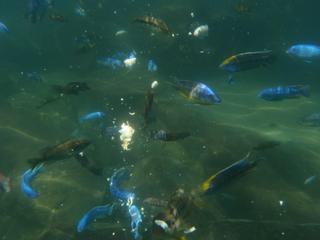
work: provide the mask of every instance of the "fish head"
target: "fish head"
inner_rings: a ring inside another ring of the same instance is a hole
[[[87,147],[92,143],[90,140],[84,139],[80,139],[76,140],[74,144],[76,146],[73,149],[78,152],[79,151],[81,151]]]
[[[232,56],[228,58],[223,61],[219,66],[219,68],[220,68],[228,72],[236,72],[238,69],[236,64],[236,60],[237,60],[236,56]]]
[[[221,103],[221,99],[215,91],[215,90],[210,88],[206,85],[202,83],[198,83],[191,91],[190,94],[190,98],[194,100],[198,100],[204,103],[205,104],[217,104]]]
[[[298,55],[299,53],[299,46],[295,45],[293,46],[292,46],[288,49],[287,49],[286,53],[289,55]]]

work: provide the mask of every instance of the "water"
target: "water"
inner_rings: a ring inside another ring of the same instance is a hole
[[[66,23],[54,22],[48,19],[49,12],[41,22],[33,24],[23,17],[27,7],[25,1],[8,1],[0,0],[1,21],[9,28],[9,33],[0,33],[0,105],[0,149],[1,155],[0,172],[12,178],[12,192],[0,194],[0,239],[133,239],[130,229],[130,217],[125,210],[120,210],[111,217],[98,220],[82,233],[76,233],[76,225],[85,212],[96,206],[112,202],[107,180],[116,168],[127,167],[132,174],[124,186],[136,194],[135,205],[145,208],[141,233],[145,239],[153,239],[150,229],[153,215],[160,211],[142,203],[145,198],[152,197],[167,200],[178,187],[190,192],[208,177],[243,157],[258,143],[273,140],[282,143],[277,147],[259,152],[259,162],[257,167],[221,188],[220,192],[202,198],[199,208],[192,209],[192,215],[186,219],[189,225],[198,228],[186,239],[309,239],[318,239],[320,228],[319,181],[304,185],[305,178],[319,174],[319,128],[300,125],[300,121],[309,114],[319,112],[319,61],[308,63],[284,54],[290,45],[298,43],[319,43],[318,18],[318,3],[288,0],[232,1],[166,1],[81,1],[87,16],[78,16],[73,12],[79,1],[56,1],[53,11],[67,19]],[[21,175],[29,168],[27,159],[37,156],[39,149],[61,142],[73,136],[90,138],[94,143],[84,152],[104,169],[104,176],[95,176],[71,158],[48,165],[32,184],[41,195],[35,200],[27,199],[20,190]],[[271,49],[277,54],[277,61],[272,65],[234,74],[235,84],[228,85],[229,75],[218,68],[223,59],[235,53]],[[223,101],[220,105],[206,106],[193,104],[172,89],[174,77],[202,82],[216,89]],[[123,151],[118,137],[103,134],[101,127],[92,122],[81,126],[78,120],[83,114],[95,111],[107,112],[104,128],[128,122],[136,129],[130,151]],[[307,84],[311,86],[311,97],[274,102],[267,102],[255,96],[262,88],[291,84]],[[67,96],[40,109],[35,108],[42,100],[53,95],[49,86],[56,84],[63,85],[73,81],[87,82],[91,89],[76,96]],[[97,66],[96,59],[102,56],[111,56],[118,52],[128,52],[137,51],[137,64],[130,69],[115,70]],[[177,36],[173,37],[152,30],[146,26],[132,23],[133,19],[149,14],[163,19]],[[160,129],[175,132],[188,131],[192,136],[177,142],[160,142],[150,139],[149,131]],[[145,95],[154,79],[160,83],[155,91],[154,102],[148,126],[144,128],[143,110]],[[79,53],[74,39],[85,32],[94,34],[94,47]],[[187,34],[196,24],[209,24],[209,37],[202,39],[193,38]],[[36,72],[42,76],[42,82],[21,78],[21,72]],[[147,72],[148,59],[153,59],[158,65],[158,72]],[[118,30],[126,30],[126,34],[115,36]]]

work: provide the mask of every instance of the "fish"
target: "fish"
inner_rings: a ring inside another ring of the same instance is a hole
[[[159,69],[158,68],[157,64],[154,62],[155,61],[150,59],[148,62],[147,67],[148,71],[151,72],[155,72]]]
[[[82,151],[91,144],[91,141],[90,141],[86,139],[82,139],[78,138],[80,139],[70,139],[55,145],[47,147],[40,151],[40,156],[28,160],[28,163],[31,165],[32,169],[39,165],[40,164],[45,163],[49,163],[56,160],[61,160],[69,158],[74,157],[77,155],[81,154]]]
[[[198,26],[194,31],[192,35],[195,37],[201,38],[200,39],[208,36],[209,30],[209,26],[207,25],[200,25],[202,26]]]
[[[126,190],[122,189],[120,189],[120,186],[122,182],[128,180],[130,177],[129,171],[125,168],[120,168],[114,172],[110,179],[110,182],[109,187],[111,195],[117,199],[124,202],[128,204],[132,203],[134,198],[135,198],[135,194]]]
[[[221,186],[227,183],[232,180],[236,177],[243,174],[249,170],[256,166],[257,161],[253,160],[249,160],[250,155],[250,151],[244,158],[219,171],[215,174],[210,177],[202,183],[201,182],[200,189],[200,193],[205,194],[209,194],[216,191],[220,189]]]
[[[33,82],[35,82],[39,83],[43,82],[43,80],[40,74],[36,72],[21,72],[21,74],[24,78]]]
[[[0,194],[1,192],[8,193],[10,192],[12,188],[11,183],[11,179],[0,173]]]
[[[168,201],[162,200],[157,198],[151,197],[149,197],[145,199],[144,198],[143,203],[151,206],[160,207],[166,207],[168,203]]]
[[[145,127],[146,127],[149,121],[149,116],[152,108],[154,97],[154,91],[151,89],[149,89],[146,94],[145,96],[144,107],[144,114],[143,112],[144,119],[144,123]]]
[[[136,53],[137,52],[133,51],[130,53],[129,54],[127,58],[123,60],[124,66],[127,68],[131,68],[135,65],[137,61]]]
[[[37,21],[42,20],[46,13],[48,8],[52,8],[54,4],[54,1],[52,0],[29,0],[28,3],[28,9],[26,14],[26,18],[30,19],[32,23],[36,23]]]
[[[96,112],[92,112],[84,115],[80,117],[79,121],[81,122],[79,123],[83,123],[84,122],[98,120],[104,118],[106,114],[103,112],[98,111]]]
[[[315,112],[317,113],[313,113],[305,117],[300,121],[299,122],[301,125],[311,127],[320,127],[320,112]]]
[[[151,136],[154,140],[169,141],[175,141],[184,139],[190,136],[190,133],[188,132],[167,132],[163,130],[156,130],[158,131],[153,131],[151,132]]]
[[[8,27],[2,22],[0,22],[0,33],[8,33],[9,31]]]
[[[80,35],[74,38],[75,48],[76,46],[76,50],[75,52],[79,54],[81,53],[85,53],[95,48],[96,47],[96,43],[97,35],[93,32],[89,32],[85,31]]]
[[[60,99],[66,95],[78,95],[80,92],[90,90],[90,87],[84,82],[71,82],[63,86],[59,85],[53,85],[52,88],[53,91],[56,92],[57,95],[46,99],[39,105],[35,108],[39,109],[45,106],[50,103],[55,102]]]
[[[98,206],[97,206],[93,208],[84,214],[80,220],[77,225],[77,232],[79,233],[84,231],[92,221],[98,218],[109,216],[111,216],[113,212],[114,206],[114,204],[106,204],[108,205]]]
[[[120,36],[125,34],[128,32],[125,30],[118,30],[115,34],[115,36]]]
[[[301,58],[305,60],[309,60],[318,59],[320,58],[320,45],[304,44],[298,44],[290,47],[286,52],[288,55],[297,57]]]
[[[138,206],[133,205],[129,205],[128,210],[129,214],[131,218],[131,231],[135,240],[141,239],[140,233],[139,232],[139,228],[142,222],[142,219],[140,211],[137,207]]]
[[[273,148],[279,146],[281,143],[280,142],[271,140],[272,141],[265,141],[258,144],[251,149],[258,151],[261,151]]]
[[[317,178],[317,177],[318,176],[315,175],[311,176],[306,179],[305,178],[304,185],[308,185],[314,182]]]
[[[33,168],[29,169],[23,174],[21,182],[21,191],[29,198],[33,199],[38,197],[39,195],[39,193],[35,190],[32,188],[31,183],[37,177],[39,173],[43,171],[43,164],[41,164]]]
[[[278,101],[282,100],[287,99],[297,98],[301,96],[308,97],[310,96],[310,86],[308,85],[291,85],[289,86],[280,86],[263,89],[258,95],[258,97],[268,101]]]
[[[175,83],[174,87],[190,100],[195,102],[201,104],[207,105],[220,104],[222,100],[221,99],[215,89],[211,88],[204,84],[200,82],[196,82],[185,80],[176,80]]]
[[[50,20],[53,21],[63,23],[67,22],[67,20],[64,16],[56,14],[50,14],[49,17]]]
[[[78,6],[77,4],[74,11],[76,15],[83,17],[85,17],[87,14],[86,10],[83,8],[78,4]]]
[[[263,66],[266,66],[275,62],[276,58],[276,57],[271,50],[263,50],[265,51],[260,51],[250,52],[240,53],[229,57],[222,62],[219,66],[219,68],[220,68],[230,73],[231,73],[248,70],[256,68]]]
[[[171,31],[166,23],[162,20],[161,19],[150,16],[145,16],[143,17],[142,17],[134,19],[134,22],[146,24],[157,28],[158,29],[162,32],[167,34],[171,34]]]

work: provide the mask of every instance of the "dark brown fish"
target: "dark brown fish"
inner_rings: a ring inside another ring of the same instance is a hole
[[[90,90],[90,87],[84,82],[71,82],[63,86],[59,85],[53,85],[52,88],[57,94],[57,95],[50,98],[45,99],[40,105],[36,107],[38,109],[43,107],[48,104],[56,101],[62,98],[63,96],[68,95],[77,95],[80,93],[78,92]]]
[[[162,200],[157,198],[151,197],[144,199],[143,202],[145,204],[156,207],[161,207],[163,208],[167,206],[168,202],[169,201]]]
[[[67,20],[64,16],[56,14],[50,14],[49,17],[50,20],[57,22],[63,23],[67,22]]]
[[[280,142],[271,140],[269,141],[265,141],[260,143],[253,147],[253,150],[260,151],[261,151],[269,149],[276,147],[280,145]]]
[[[151,16],[145,16],[143,17],[134,19],[134,22],[143,23],[152,26],[156,27],[158,29],[164,33],[168,34],[172,33],[171,32],[166,23],[162,20],[158,18],[155,18]]]
[[[151,131],[151,137],[155,140],[167,141],[167,142],[171,141],[175,141],[184,139],[190,136],[191,134],[188,132],[169,132],[162,130]]]
[[[150,114],[153,103],[154,95],[154,91],[153,93],[152,89],[149,89],[146,94],[145,98],[144,107],[144,121],[145,127],[147,126],[149,118],[149,114]]]
[[[32,159],[27,160],[31,165],[32,169],[33,168],[42,163],[46,163],[51,162],[57,160],[61,160],[77,156],[78,154],[82,155],[82,153],[81,152],[92,143],[89,140],[85,139],[71,139],[66,141],[65,141],[56,145],[47,147],[41,151],[40,152],[40,156]]]
[[[59,85],[53,85],[53,90],[57,92],[58,94],[73,95],[77,95],[80,93],[78,92],[90,90],[90,87],[86,84],[88,83],[82,82],[71,82],[63,86]]]

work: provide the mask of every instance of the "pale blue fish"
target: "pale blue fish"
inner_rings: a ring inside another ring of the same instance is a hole
[[[103,112],[98,111],[96,112],[92,112],[84,115],[80,117],[79,122],[80,120],[80,124],[81,123],[89,121],[92,121],[101,119],[105,117],[105,113]]]
[[[0,173],[0,193],[3,192],[7,193],[11,191],[11,179]]]
[[[3,33],[8,33],[9,31],[9,30],[6,25],[2,22],[0,22],[0,32]]]
[[[307,60],[311,60],[316,58],[320,58],[320,45],[306,44],[298,44],[290,47],[286,52],[288,54],[292,56],[294,56]]]
[[[110,190],[110,192],[112,196],[120,200],[130,204],[130,202],[132,202],[135,197],[135,194],[126,190],[122,189],[120,189],[120,186],[122,182],[129,179],[130,177],[129,171],[125,168],[121,168],[116,171],[115,171],[110,180],[110,186],[109,184]]]
[[[313,183],[317,178],[317,177],[318,176],[314,175],[309,177],[304,181],[304,185],[308,185]]]
[[[140,211],[135,205],[130,205],[128,208],[129,213],[131,217],[131,230],[133,234],[135,240],[140,239],[141,237],[139,233],[139,227],[142,222],[142,219]]]
[[[95,219],[104,217],[109,216],[111,216],[113,211],[114,205],[115,204],[106,204],[108,205],[98,206],[97,206],[93,208],[83,215],[83,216],[80,220],[77,226],[77,232],[79,232],[79,233],[85,230],[90,223]]]
[[[29,169],[23,174],[21,184],[21,189],[24,194],[29,198],[33,199],[38,197],[39,195],[39,193],[32,188],[31,183],[37,176],[39,173],[43,171],[43,164],[41,164],[32,169]]]
[[[158,70],[158,66],[157,65],[154,61],[155,60],[149,60],[148,63],[148,71],[152,72],[156,72]]]
[[[310,86],[306,85],[292,85],[288,86],[280,86],[268,88],[263,89],[258,95],[258,97],[268,101],[278,101],[282,100],[287,99],[297,98],[301,96],[308,97],[310,96]]]

